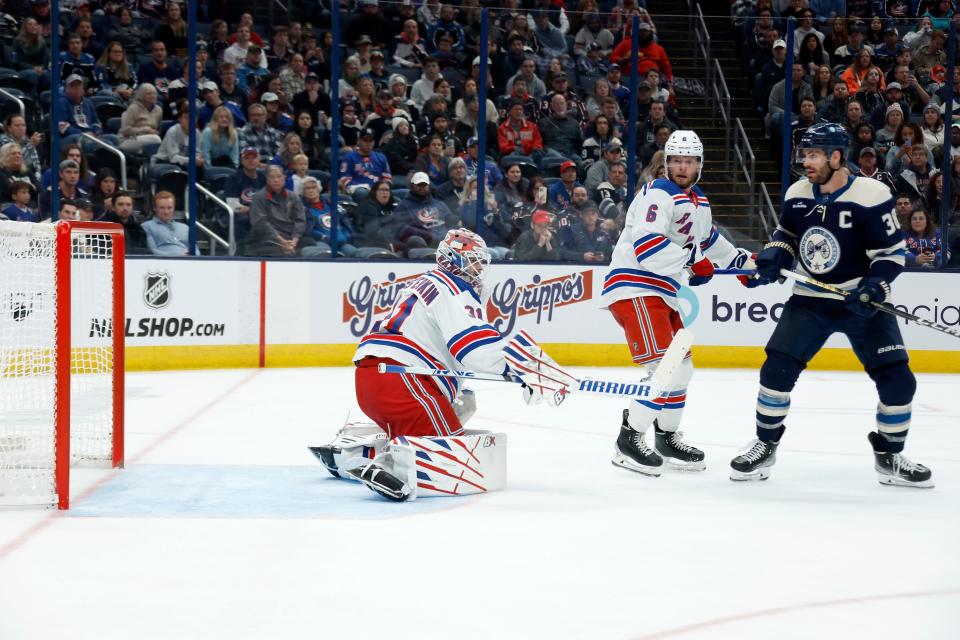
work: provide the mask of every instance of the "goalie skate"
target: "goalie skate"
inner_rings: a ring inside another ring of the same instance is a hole
[[[658,423],[654,420],[655,432],[655,449],[663,459],[665,467],[675,470],[698,472],[706,469],[704,452],[693,446],[686,444],[682,439],[683,433],[679,431],[671,432],[660,429]]]
[[[309,451],[318,459],[332,476],[340,479],[344,463],[348,460],[356,458],[372,459],[378,450],[386,446],[387,442],[387,434],[377,426],[372,424],[346,424],[337,434],[332,442],[326,445],[308,447]]]
[[[615,445],[615,454],[611,461],[613,465],[621,467],[631,471],[654,477],[659,477],[663,464],[663,458],[646,444],[643,433],[632,429],[628,423],[629,410],[624,410],[622,426]]]
[[[875,470],[878,476],[878,481],[884,485],[920,488],[934,488],[931,470],[923,465],[911,461],[900,453],[891,453],[878,450],[883,448],[880,435],[875,432],[871,432],[868,437],[874,450],[875,460]]]
[[[376,463],[371,463],[359,467],[347,470],[346,473],[359,481],[372,491],[392,501],[403,502],[411,496],[411,487]]]

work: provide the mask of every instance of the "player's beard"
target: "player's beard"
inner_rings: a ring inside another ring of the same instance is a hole
[[[810,181],[815,184],[822,185],[826,184],[832,177],[835,171],[830,167],[829,161],[815,171],[812,177],[808,173],[807,176]]]
[[[696,182],[697,178],[695,177],[684,178],[682,182],[676,177],[669,178],[682,189],[685,190],[691,188]]]

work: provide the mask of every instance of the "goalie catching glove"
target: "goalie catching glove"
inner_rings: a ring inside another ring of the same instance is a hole
[[[530,405],[537,404],[544,400],[551,406],[557,406],[563,402],[571,387],[577,384],[578,380],[565,371],[524,331],[520,331],[511,339],[503,350],[503,354],[512,373],[523,380],[523,400]]]

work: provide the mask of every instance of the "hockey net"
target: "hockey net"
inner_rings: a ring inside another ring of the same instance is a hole
[[[0,221],[0,454],[0,504],[55,504],[64,509],[69,506],[69,468],[71,462],[101,462],[120,467],[123,459],[123,229],[117,224],[69,222],[42,224]]]

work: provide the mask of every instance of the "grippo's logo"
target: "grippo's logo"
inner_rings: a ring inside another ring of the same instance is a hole
[[[169,304],[171,296],[170,285],[170,277],[167,271],[161,272],[148,272],[144,277],[144,284],[143,299],[145,304],[149,307],[156,310],[164,307]]]
[[[342,295],[342,322],[349,323],[352,335],[360,337],[368,333],[375,317],[387,313],[393,306],[397,300],[401,290],[405,288],[407,282],[423,274],[419,273],[397,279],[396,273],[390,272],[384,282],[374,283],[368,275],[350,283],[346,291]]]
[[[544,280],[538,275],[534,275],[530,283],[519,285],[515,279],[509,278],[495,287],[487,304],[487,319],[502,335],[510,334],[513,330],[518,317],[536,313],[536,323],[540,324],[546,312],[546,321],[552,320],[554,308],[582,302],[592,299],[592,291],[593,277],[592,270],[587,270]]]

